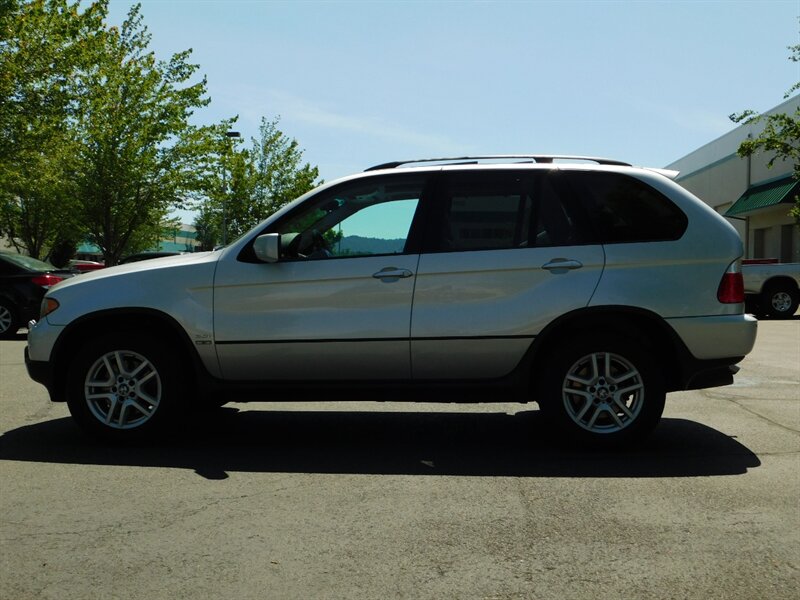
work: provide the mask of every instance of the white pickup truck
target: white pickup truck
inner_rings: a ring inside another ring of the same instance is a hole
[[[774,318],[785,319],[791,318],[797,310],[800,299],[800,263],[779,263],[777,259],[747,259],[743,261],[742,269],[746,299],[746,310],[759,316],[766,315]]]

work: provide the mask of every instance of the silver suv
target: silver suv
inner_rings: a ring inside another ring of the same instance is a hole
[[[606,159],[523,155],[389,163],[324,185],[293,202],[229,246],[213,252],[164,258],[105,269],[63,282],[47,292],[39,321],[31,324],[25,358],[32,378],[46,385],[53,401],[66,401],[75,420],[89,432],[120,440],[159,430],[202,407],[237,400],[368,398],[458,402],[536,401],[553,424],[575,437],[602,443],[632,441],[652,430],[662,414],[666,392],[731,384],[736,364],[754,347],[756,320],[743,314],[740,237],[724,219],[670,179],[675,173],[645,169]]]

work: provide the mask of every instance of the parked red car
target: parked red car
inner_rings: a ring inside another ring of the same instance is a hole
[[[81,272],[87,272],[105,268],[105,264],[101,262],[82,260],[78,260],[74,259],[69,261],[68,267],[73,270]]]

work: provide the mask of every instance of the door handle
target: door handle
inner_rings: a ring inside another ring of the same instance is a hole
[[[580,268],[584,265],[579,261],[573,259],[555,258],[543,265],[541,268],[550,271],[561,272]]]
[[[382,279],[380,280],[389,279],[409,278],[414,274],[410,270],[406,269],[399,269],[392,267],[387,267],[373,274],[373,278]]]

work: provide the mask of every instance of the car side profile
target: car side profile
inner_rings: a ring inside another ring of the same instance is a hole
[[[578,439],[602,443],[622,443],[639,439],[655,427],[663,411],[666,392],[731,384],[739,362],[754,346],[757,321],[744,313],[741,269],[742,243],[732,226],[664,173],[606,159],[521,155],[388,163],[322,186],[288,205],[224,249],[113,267],[68,280],[47,292],[39,321],[31,324],[26,359],[30,376],[47,386],[53,401],[66,401],[75,420],[88,431],[112,439],[126,439],[162,429],[199,407],[234,400],[307,400],[321,397],[460,402],[536,402],[554,425]]]

